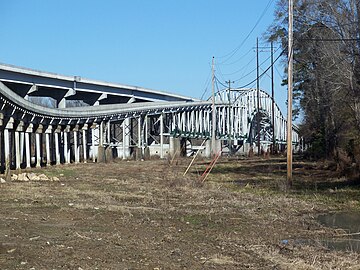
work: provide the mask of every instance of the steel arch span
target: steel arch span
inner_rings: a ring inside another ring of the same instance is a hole
[[[216,101],[229,105],[225,108],[222,108],[227,112],[221,112],[219,116],[225,123],[224,115],[230,114],[233,118],[233,123],[227,120],[227,126],[222,133],[235,138],[244,137],[248,143],[252,143],[257,141],[259,134],[261,143],[267,145],[271,144],[274,140],[276,143],[281,145],[286,144],[287,122],[279,107],[269,94],[262,90],[257,91],[257,89],[251,88],[246,88],[242,89],[225,89],[216,93]],[[293,125],[293,142],[295,145],[299,144],[300,139],[298,134],[298,130],[297,126]],[[257,127],[258,123],[260,126],[259,132],[257,132]],[[259,108],[257,103],[259,99]],[[259,120],[258,122],[257,116],[259,116]]]

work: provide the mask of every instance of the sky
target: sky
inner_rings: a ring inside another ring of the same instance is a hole
[[[275,0],[257,0],[253,1],[237,0],[78,0],[0,0],[1,19],[0,28],[1,37],[0,48],[0,62],[7,64],[66,75],[143,87],[180,94],[191,97],[207,99],[211,94],[211,60],[215,59],[215,73],[218,81],[216,89],[223,89],[227,80],[234,81],[233,87],[242,87],[256,78],[256,38],[259,37],[260,47],[268,47],[262,36],[273,20]],[[286,88],[280,86],[283,75],[283,67],[277,63],[275,71],[275,99],[286,116]],[[268,48],[264,48],[259,52],[260,71],[265,70],[270,64]],[[261,78],[260,87],[269,93],[271,92],[270,73]],[[256,87],[254,82],[250,87]],[[274,57],[280,52],[279,48]]]

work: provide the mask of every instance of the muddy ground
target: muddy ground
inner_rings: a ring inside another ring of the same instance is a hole
[[[250,160],[222,158],[204,183],[199,182],[199,175],[205,170],[208,160],[197,161],[188,174],[182,176],[191,159],[180,159],[172,161],[154,160],[140,162],[130,161],[120,161],[104,164],[86,164],[59,166],[31,171],[57,177],[61,181],[8,181],[0,185],[0,269],[222,269],[360,269],[360,254],[349,251],[335,251],[322,246],[320,239],[339,236],[338,230],[327,228],[318,223],[316,218],[319,214],[339,210],[360,210],[359,187],[338,176],[326,165],[300,161],[294,163],[294,191],[284,192],[284,181],[286,165],[283,159],[256,159]]]

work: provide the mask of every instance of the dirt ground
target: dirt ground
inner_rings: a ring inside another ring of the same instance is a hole
[[[294,163],[294,191],[284,192],[284,181],[286,165],[282,159],[258,159],[250,160],[222,158],[204,183],[199,182],[199,175],[205,170],[208,160],[198,160],[184,178],[183,174],[191,159],[179,159],[170,164],[168,160],[125,161],[103,164],[92,163],[51,167],[31,171],[57,177],[61,181],[13,181],[0,184],[0,269],[222,269],[360,269],[360,257],[358,253],[329,250],[316,240],[328,237],[336,237],[337,231],[320,225],[316,219],[319,214],[343,209],[350,210],[360,210],[360,187],[350,187],[345,179],[339,178],[327,167],[312,163],[299,161]]]

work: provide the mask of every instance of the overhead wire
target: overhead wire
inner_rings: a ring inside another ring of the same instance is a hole
[[[250,82],[240,87],[237,88],[243,88],[247,87],[255,82],[263,76],[264,76],[265,73],[278,61],[285,51],[285,48],[274,60],[272,64],[262,73],[256,78]]]
[[[257,21],[251,30],[245,38],[240,44],[239,46],[238,46],[233,50],[229,53],[223,56],[218,57],[216,57],[221,59],[224,58],[226,59],[221,62],[218,64],[223,64],[225,63],[233,57],[240,49],[245,43],[254,31],[260,22],[267,12],[274,0],[269,0],[268,3]]]

